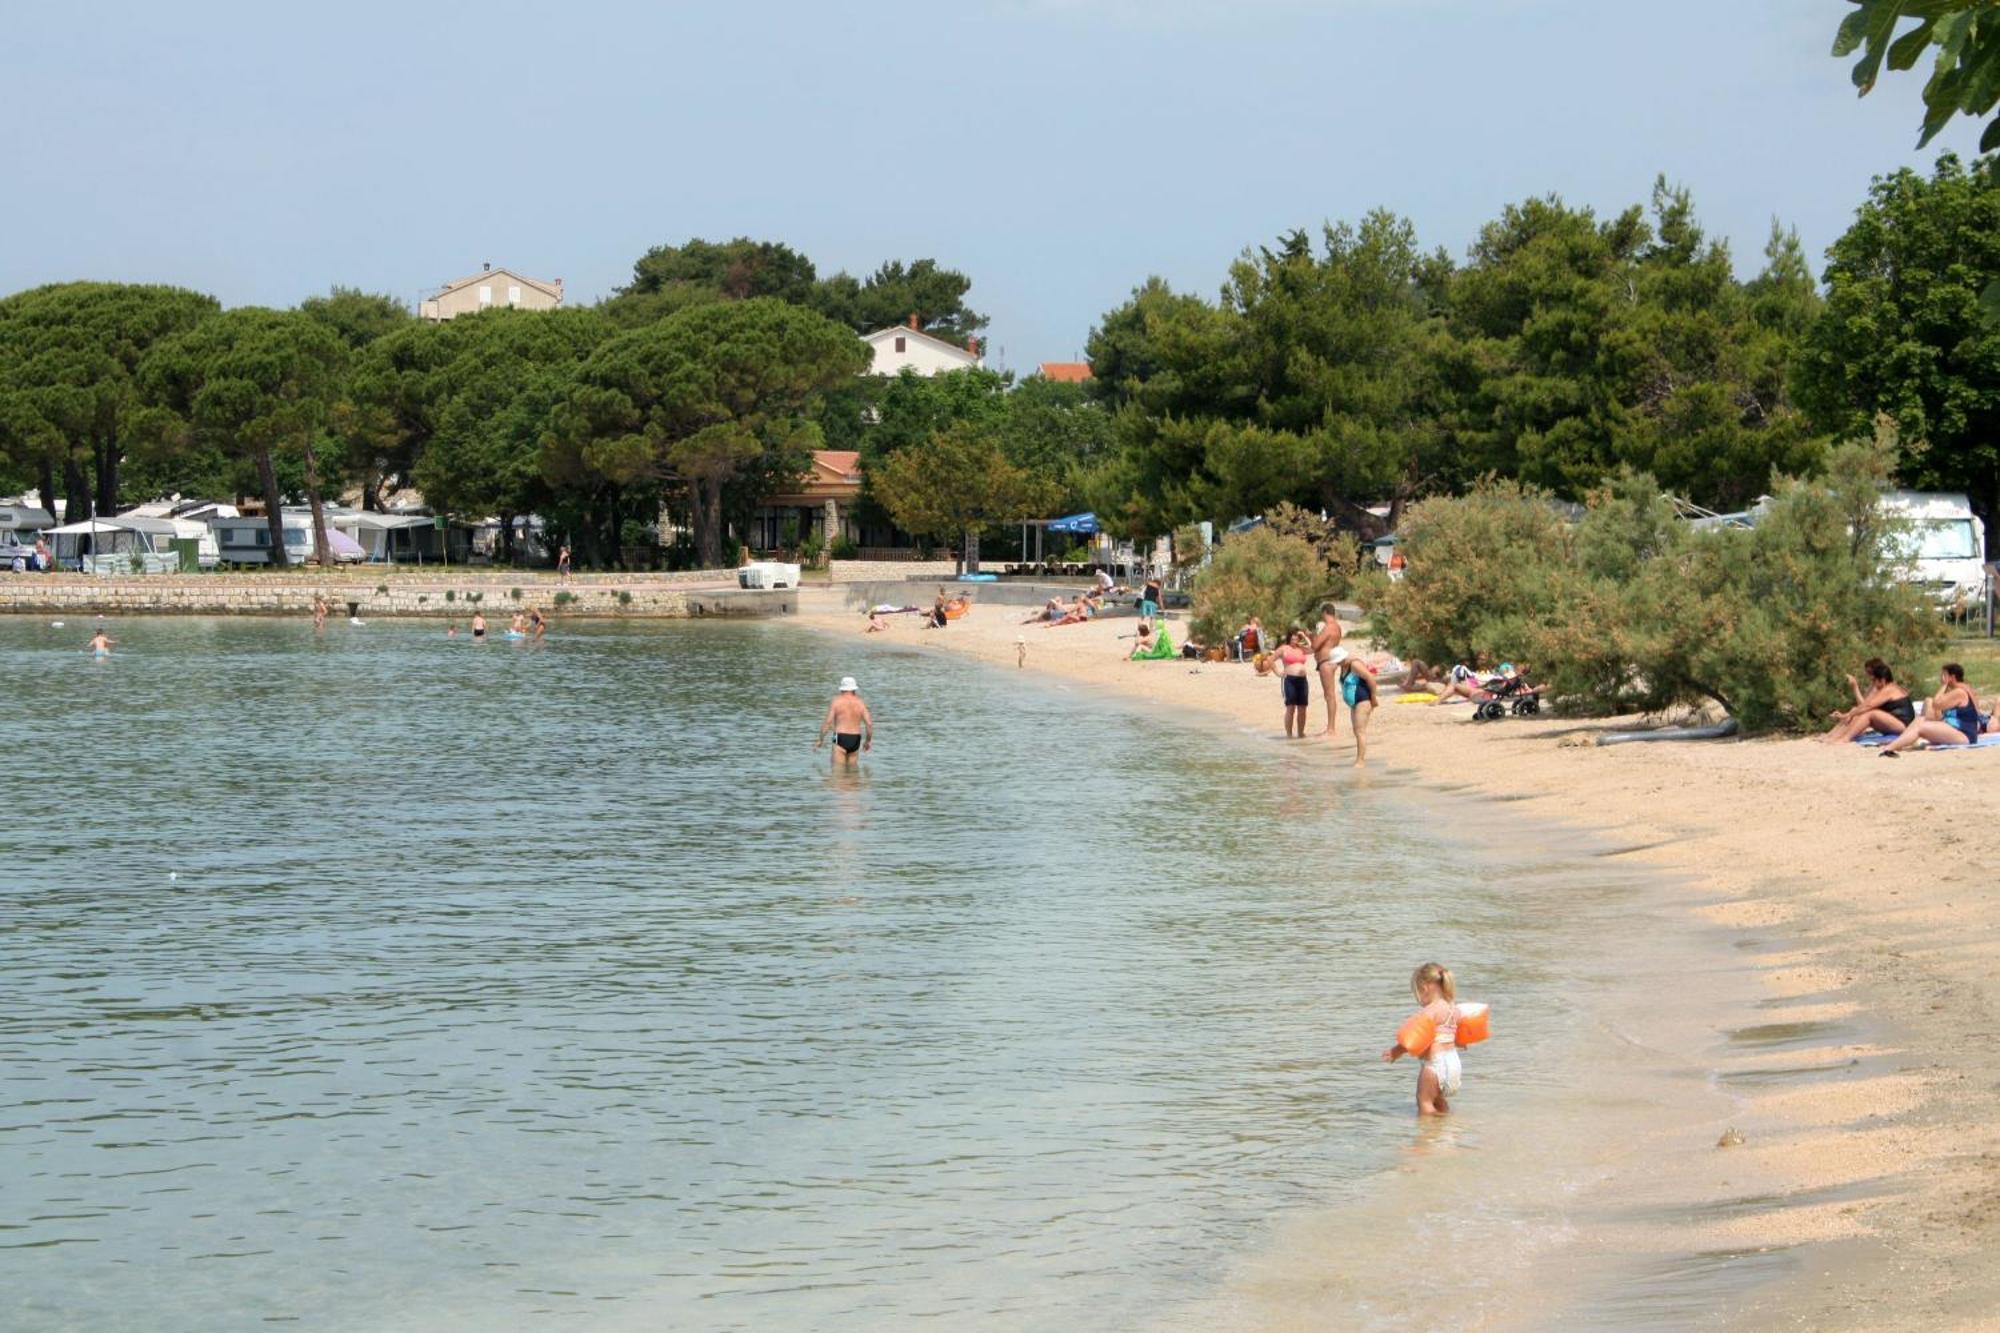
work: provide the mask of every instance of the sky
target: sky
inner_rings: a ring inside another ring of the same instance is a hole
[[[1289,230],[1389,207],[1456,256],[1506,204],[1549,192],[1607,214],[1646,199],[1658,173],[1692,190],[1701,221],[1754,273],[1773,217],[1798,228],[1814,261],[1850,222],[1873,176],[1975,146],[1979,127],[1963,121],[1918,153],[1920,71],[1890,76],[1864,101],[1829,50],[1843,0],[815,0],[571,0],[567,5],[419,0],[312,5],[147,0],[16,8],[0,58],[0,293],[71,278],[177,283],[241,304],[286,306],[340,284],[415,300],[488,262],[565,283],[571,304],[608,295],[650,245],[745,235],[789,243],[828,273],[929,256],[972,277],[971,305],[990,316],[988,360],[1025,374],[1041,361],[1080,358],[1091,327],[1150,275],[1212,297],[1238,253]]]

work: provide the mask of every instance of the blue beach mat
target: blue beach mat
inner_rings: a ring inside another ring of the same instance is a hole
[[[1984,734],[1977,742],[1950,744],[1926,743],[1922,748],[1930,750],[1967,750],[1977,748],[1993,748],[2000,747],[2000,734]],[[1891,743],[1896,737],[1881,733],[1873,733],[1857,738],[1854,743],[1865,746],[1878,747]]]

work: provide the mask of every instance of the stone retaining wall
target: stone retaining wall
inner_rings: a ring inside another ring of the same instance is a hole
[[[0,614],[71,614],[310,615],[315,596],[325,595],[335,616],[384,617],[408,616],[468,620],[476,609],[503,628],[515,613],[538,605],[548,616],[621,617],[781,616],[797,612],[797,592],[740,590],[713,571],[700,574],[578,577],[568,582],[482,574],[445,577],[402,574],[369,577],[256,574],[161,575],[103,578],[78,575],[0,576]]]
[[[834,560],[829,562],[829,576],[831,581],[838,584],[905,581],[956,577],[957,566],[953,560],[929,561],[903,560]]]

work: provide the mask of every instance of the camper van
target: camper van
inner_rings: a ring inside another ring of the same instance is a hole
[[[230,564],[271,564],[271,535],[267,518],[261,515],[210,518],[208,526],[213,529],[219,559]],[[310,514],[285,510],[281,516],[285,551],[289,563],[305,563],[315,556]],[[359,549],[329,524],[328,535],[331,555],[336,563],[349,563],[363,558]]]
[[[1887,516],[1905,521],[1910,526],[1904,541],[1905,557],[1910,561],[1908,580],[1933,592],[1941,601],[1976,595],[1983,589],[1985,577],[1985,532],[1983,523],[1974,513],[1966,495],[1895,490],[1884,495],[1882,509]]]

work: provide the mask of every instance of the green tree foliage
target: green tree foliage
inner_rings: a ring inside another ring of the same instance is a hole
[[[1316,622],[1318,605],[1343,590],[1342,580],[1305,540],[1261,526],[1224,537],[1216,546],[1211,559],[1192,584],[1193,636],[1209,644],[1225,643],[1253,614],[1272,632],[1281,633],[1291,626]]]
[[[326,324],[302,313],[243,307],[218,314],[152,348],[139,370],[139,380],[149,401],[159,409],[147,418],[151,437],[169,444],[210,448],[226,458],[253,465],[267,509],[273,563],[285,564],[280,488],[273,459],[282,450],[296,451],[303,465],[317,560],[328,564],[320,482],[312,444],[325,425],[342,388],[348,350],[338,334]]]
[[[1968,492],[1992,526],[2000,510],[2000,327],[1982,317],[1981,294],[2000,277],[2000,187],[1990,159],[1968,167],[1948,153],[1939,158],[1929,179],[1907,169],[1876,180],[1854,223],[1829,249],[1826,310],[1807,337],[1796,368],[1797,392],[1822,430],[1844,437],[1867,437],[1878,411],[1893,417],[1906,447],[1900,475],[1918,488]]]
[[[1483,230],[1462,266],[1420,248],[1410,223],[1385,211],[1324,229],[1316,239],[1297,231],[1238,260],[1214,305],[1149,281],[1092,333],[1093,394],[1112,408],[1117,457],[1092,469],[1098,509],[1128,533],[1159,532],[1186,520],[1258,514],[1283,501],[1324,512],[1365,537],[1396,527],[1406,504],[1425,495],[1457,493],[1486,471],[1518,478],[1568,497],[1582,496],[1623,465],[1646,469],[1697,503],[1739,508],[1767,488],[1774,471],[1810,471],[1822,450],[1788,396],[1791,350],[1817,312],[1817,298],[1795,236],[1776,229],[1762,274],[1748,284],[1736,280],[1727,247],[1704,236],[1687,193],[1659,182],[1649,212],[1636,206],[1607,221],[1548,197],[1512,206]]]
[[[154,344],[192,327],[218,309],[213,298],[175,287],[79,282],[40,287],[0,300],[0,449],[20,471],[34,477],[48,505],[59,492],[67,496],[67,517],[73,522],[118,509],[121,499],[121,466],[132,443],[135,417],[143,408],[136,379],[140,362]]]
[[[971,421],[953,422],[921,443],[904,448],[884,458],[876,468],[875,494],[898,526],[916,536],[945,540],[962,537],[961,568],[977,571],[977,535],[994,524],[1042,514],[1060,498],[1057,485],[1012,461],[994,434]]]
[[[1934,48],[1933,69],[1923,93],[1925,109],[1918,147],[1926,146],[1955,115],[1988,116],[2000,100],[2000,17],[1989,0],[1847,0],[1856,8],[1840,22],[1832,52],[1840,59],[1860,52],[1851,73],[1860,96],[1873,90],[1885,62],[1891,70],[1908,70]],[[2000,118],[1988,122],[1979,146],[1982,153],[2000,147]],[[1897,30],[1907,19],[1913,24],[1899,35]]]
[[[411,331],[445,359],[429,355],[407,358],[430,369],[413,371],[408,400],[428,424],[425,447],[415,457],[410,476],[436,511],[498,515],[503,519],[502,534],[511,537],[510,519],[554,500],[542,472],[542,438],[552,412],[567,396],[575,367],[614,332],[610,322],[596,310],[579,309],[546,311],[494,310]]]
[[[840,272],[820,283],[811,300],[814,308],[863,334],[904,323],[914,314],[922,331],[962,346],[987,323],[986,317],[969,308],[964,301],[972,282],[965,274],[941,267],[934,258],[922,258],[907,265],[896,259],[885,263],[863,281]]]
[[[709,567],[721,564],[724,512],[733,491],[755,496],[806,470],[808,452],[821,438],[811,416],[816,397],[862,371],[868,350],[848,329],[782,300],[768,297],[692,307],[603,343],[580,366],[568,394],[555,411],[544,457],[545,477],[609,492],[665,481],[682,487],[688,498],[698,556]]]
[[[782,244],[741,237],[720,243],[694,238],[679,246],[654,246],[635,262],[632,281],[605,303],[605,310],[621,327],[638,327],[689,306],[769,297],[810,308],[861,333],[904,323],[914,314],[922,331],[963,346],[988,321],[964,303],[972,280],[930,258],[887,261],[863,280],[842,272],[821,280],[811,259]]]
[[[335,286],[327,296],[306,298],[298,307],[301,312],[333,329],[349,349],[357,351],[378,339],[411,325],[414,319],[407,305],[392,296],[364,292],[356,288]]]
[[[1793,331],[1813,316],[1809,277],[1802,286],[1796,241],[1782,233],[1774,240],[1765,272],[1749,286],[1736,283],[1727,247],[1704,237],[1687,194],[1660,181],[1654,191],[1650,220],[1635,207],[1604,223],[1551,197],[1510,207],[1482,233],[1452,287],[1453,324],[1471,366],[1462,444],[1481,466],[1576,499],[1624,466],[1652,472],[1670,489],[1713,508],[1740,508],[1768,487],[1774,471],[1808,471],[1818,462],[1818,445],[1787,394]]]

